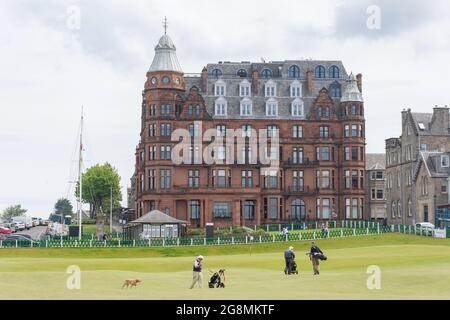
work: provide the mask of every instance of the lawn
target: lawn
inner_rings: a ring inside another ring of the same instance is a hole
[[[305,254],[308,249],[309,242],[280,243],[230,246],[157,248],[53,249],[0,249],[0,299],[213,299],[450,299],[450,284],[447,280],[450,276],[450,239],[437,239],[397,234],[381,234],[383,235],[328,239],[317,241],[330,260],[321,263],[321,275],[313,277],[310,262]],[[199,254],[205,255],[204,289],[188,290],[192,274],[191,269],[194,257]],[[283,272],[284,263],[282,252],[289,244],[295,247],[300,276],[285,276]],[[210,270],[215,270],[221,267],[227,268],[226,289],[208,289],[206,285]],[[81,267],[81,290],[67,290],[66,283],[68,276],[65,269],[72,264]],[[381,290],[368,290],[366,283],[368,276],[367,267],[371,265],[378,265],[381,270]],[[128,278],[139,278],[144,282],[136,289],[121,289],[122,282]]]

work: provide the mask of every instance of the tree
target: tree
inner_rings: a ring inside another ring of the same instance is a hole
[[[10,206],[8,207],[2,212],[1,217],[3,221],[10,221],[13,217],[24,216],[27,211],[26,209],[22,208],[20,204],[18,205]]]
[[[72,216],[73,214],[73,207],[70,201],[71,200],[69,200],[65,198],[59,198],[55,204],[54,209],[55,209],[54,212],[55,214],[64,216],[68,215]]]
[[[120,188],[120,177],[116,169],[108,163],[102,165],[98,164],[86,170],[82,177],[83,184],[82,201],[90,204],[91,212],[90,211],[91,218],[95,218],[97,221],[97,236],[100,237],[103,235],[103,230],[105,215],[109,210],[111,198],[111,187],[112,191],[113,208],[119,206],[122,199],[122,196]],[[75,195],[79,198],[79,185],[77,185]]]
[[[69,199],[63,198],[59,198],[55,204],[54,209],[54,213],[50,215],[50,220],[58,222],[61,222],[63,218],[67,215],[73,216],[73,207]]]

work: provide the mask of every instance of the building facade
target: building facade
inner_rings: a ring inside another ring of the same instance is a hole
[[[417,200],[417,211],[416,216],[417,222],[428,222],[435,223],[434,215],[435,209],[442,206],[447,207],[450,202],[448,189],[450,173],[450,152],[433,152],[421,151],[419,157],[419,161],[414,173],[414,183],[416,184],[415,193],[415,197]]]
[[[389,224],[414,224],[420,222],[425,222],[424,219],[431,221],[433,218],[432,206],[428,207],[428,214],[420,213],[423,208],[420,208],[418,193],[420,188],[414,175],[419,165],[421,157],[421,152],[442,151],[450,150],[449,117],[449,109],[446,107],[435,107],[432,113],[413,113],[410,109],[402,111],[402,135],[398,138],[391,138],[386,140],[386,199]]]
[[[254,63],[248,62],[222,62],[206,65],[200,74],[184,74],[179,63],[173,41],[165,33],[155,48],[155,57],[148,72],[143,94],[140,140],[136,150],[135,192],[137,217],[141,216],[156,208],[175,218],[188,221],[194,227],[202,227],[210,221],[217,226],[248,225],[286,221],[296,221],[322,219],[363,219],[365,196],[365,133],[364,104],[362,96],[362,76],[349,75],[340,61],[320,61],[304,60]],[[239,130],[245,142],[231,149],[227,146],[215,145],[213,153],[221,161],[230,156],[244,161],[205,163],[202,158],[209,145],[219,137],[229,137],[231,130]],[[180,128],[189,132],[192,143],[181,153],[193,161],[175,164],[173,157],[180,137],[171,138]],[[253,136],[262,133],[279,142],[263,145],[254,143]],[[278,161],[278,166],[267,165],[261,158],[263,153]],[[214,138],[206,139],[203,135],[210,128],[214,133]]]
[[[366,156],[366,205],[367,212],[366,217],[372,220],[376,220],[381,222],[385,222],[387,218],[385,183],[385,154],[374,154],[368,153]]]

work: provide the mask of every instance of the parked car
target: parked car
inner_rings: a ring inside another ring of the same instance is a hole
[[[9,223],[5,224],[5,227],[9,228],[13,234],[14,233],[17,231],[16,225],[13,223]]]
[[[7,235],[12,234],[12,233],[11,229],[1,226],[0,227],[0,233],[3,234]]]
[[[14,222],[13,224],[15,225],[16,229],[16,231],[22,231],[26,229],[26,227],[24,223],[22,222]]]
[[[17,217],[13,217],[11,222],[22,223],[24,224],[26,229],[29,230],[32,226],[33,228],[32,218],[28,216],[21,216]]]
[[[8,235],[5,235],[6,241],[11,240],[17,240],[21,241],[22,240],[29,241],[33,241],[31,237],[32,236],[21,234],[12,234]]]

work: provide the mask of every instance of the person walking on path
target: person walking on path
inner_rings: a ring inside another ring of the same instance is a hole
[[[194,262],[193,267],[193,281],[190,287],[192,290],[197,283],[199,287],[202,288],[202,282],[203,278],[202,269],[202,262],[204,259],[204,257],[200,255],[197,258]]]
[[[323,253],[317,245],[313,242],[312,243],[312,244],[309,255],[312,262],[313,269],[314,275],[319,275],[320,272],[319,267],[319,259],[318,255]]]

